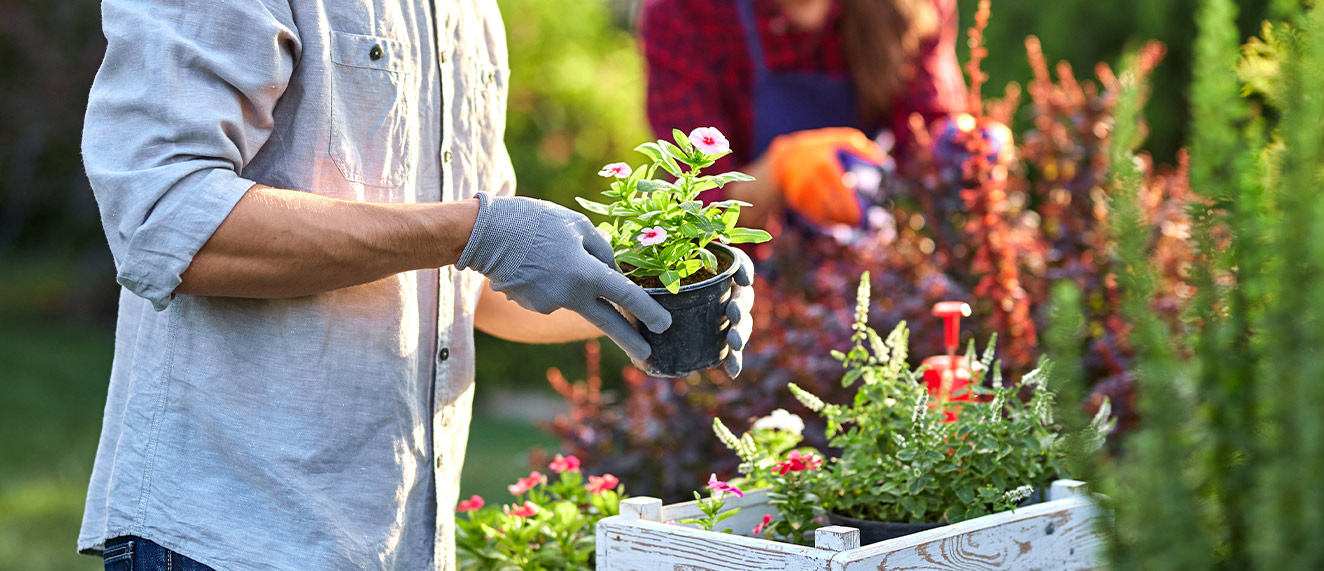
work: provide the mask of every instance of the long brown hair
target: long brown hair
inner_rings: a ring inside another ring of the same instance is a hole
[[[900,91],[915,73],[914,64],[924,42],[939,34],[939,16],[933,0],[842,0],[842,15],[840,27],[844,56],[855,85],[862,117],[867,124],[881,120]]]

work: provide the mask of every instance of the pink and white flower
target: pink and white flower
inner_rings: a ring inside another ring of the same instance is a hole
[[[546,476],[537,471],[532,471],[528,478],[521,478],[514,484],[508,486],[508,489],[512,495],[518,496],[532,489],[539,484],[546,484],[548,480]]]
[[[503,506],[503,511],[507,514],[523,518],[532,517],[538,514],[540,508],[531,501],[527,500],[521,505],[517,506],[507,505]]]
[[[708,155],[722,154],[730,151],[729,143],[725,136],[717,129],[713,127],[701,127],[693,130],[688,137],[691,143],[701,152]]]
[[[724,481],[721,481],[717,479],[715,474],[712,474],[707,484],[707,489],[715,491],[732,493],[738,497],[743,498],[743,492],[739,488]]]
[[[479,495],[474,495],[469,499],[459,501],[456,512],[461,512],[474,511],[480,509],[484,506],[484,501]]]
[[[605,474],[602,476],[594,476],[590,475],[588,478],[589,482],[585,487],[591,494],[599,494],[606,491],[615,490],[619,483],[618,478],[611,474]]]
[[[576,457],[572,455],[567,457],[557,454],[548,467],[556,473],[571,472],[580,472],[580,460]]]
[[[598,173],[599,176],[610,178],[613,177],[620,179],[627,178],[632,174],[632,170],[630,166],[623,162],[618,162],[605,165]]]
[[[668,235],[667,231],[663,228],[659,226],[657,227],[643,229],[637,240],[644,246],[652,246],[663,242],[667,239]]]

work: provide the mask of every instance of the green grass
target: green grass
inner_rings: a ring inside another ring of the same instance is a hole
[[[102,330],[11,313],[0,313],[0,384],[6,396],[0,400],[0,510],[0,568],[39,571],[100,569],[99,561],[73,552],[99,432],[112,353],[112,337]],[[480,414],[474,418],[461,488],[465,495],[478,494],[495,503],[510,498],[504,486],[527,474],[526,453],[532,445],[552,449],[557,440],[526,423],[512,420],[496,420]]]

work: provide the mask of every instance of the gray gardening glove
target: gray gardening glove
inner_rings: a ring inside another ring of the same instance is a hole
[[[524,308],[546,314],[562,307],[575,311],[601,330],[633,359],[647,359],[652,349],[626,318],[611,305],[612,301],[636,317],[652,331],[660,333],[671,326],[671,314],[616,269],[612,248],[585,216],[550,202],[522,197],[490,197],[485,193],[477,193],[481,205],[473,231],[456,265],[462,269],[472,269],[488,277],[494,290],[502,292]]]
[[[736,262],[740,266],[733,278],[732,296],[727,308],[727,316],[731,325],[726,337],[730,350],[728,356],[723,363],[723,367],[728,375],[733,378],[738,376],[743,366],[743,350],[751,334],[753,322],[750,312],[754,301],[754,290],[752,286],[754,274],[753,263],[742,250],[731,248],[736,254]]]

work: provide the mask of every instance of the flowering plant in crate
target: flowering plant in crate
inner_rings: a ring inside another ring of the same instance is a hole
[[[738,438],[717,423],[717,435],[745,460],[740,469],[756,477],[765,477],[770,462],[774,473],[786,474],[782,466],[798,466],[811,476],[771,481],[775,493],[815,499],[829,520],[838,515],[854,519],[919,524],[953,523],[1013,508],[1033,490],[1062,473],[1066,447],[1053,418],[1053,396],[1045,364],[1026,375],[1018,386],[1002,386],[999,366],[994,361],[992,343],[977,360],[972,342],[967,358],[974,376],[968,388],[973,396],[957,390],[948,401],[935,401],[920,379],[922,370],[908,368],[908,333],[904,322],[884,338],[866,324],[870,282],[866,272],[860,283],[852,348],[844,353],[833,350],[833,356],[844,365],[843,386],[856,386],[855,396],[849,404],[829,404],[793,383],[788,385],[799,402],[825,419],[831,447],[842,449],[841,455],[825,463],[820,471],[810,469],[802,450],[792,450],[782,462],[778,451],[759,447],[759,439],[748,433]],[[1092,446],[1100,445],[1111,426],[1105,406],[1086,430]],[[806,514],[779,508],[785,519],[803,523]],[[983,386],[983,377],[991,371],[991,387]],[[799,539],[804,530],[798,527],[789,539]]]
[[[457,507],[457,554],[462,569],[517,569],[535,571],[590,567],[595,547],[595,525],[602,518],[618,514],[620,501],[626,497],[618,479],[610,474],[584,477],[577,457],[557,455],[548,466],[555,475],[554,480],[537,470],[507,487],[516,501],[500,507],[485,505],[483,498],[476,496],[460,501]]]
[[[750,205],[733,199],[704,205],[698,198],[700,192],[733,182],[754,180],[750,176],[736,171],[706,177],[700,172],[731,152],[726,138],[714,127],[697,128],[687,136],[679,130],[672,131],[675,143],[662,139],[640,145],[636,150],[650,159],[652,163],[634,168],[623,162],[606,165],[598,174],[615,180],[603,194],[612,201],[605,203],[575,198],[587,210],[610,218],[598,227],[609,237],[617,260],[636,282],[646,286],[652,285],[648,278],[654,278],[671,293],[677,293],[683,281],[706,270],[710,277],[720,272],[718,257],[707,247],[714,242],[725,244],[758,243],[772,239],[766,231],[735,227],[741,207]],[[674,177],[674,181],[653,178],[660,169]]]

